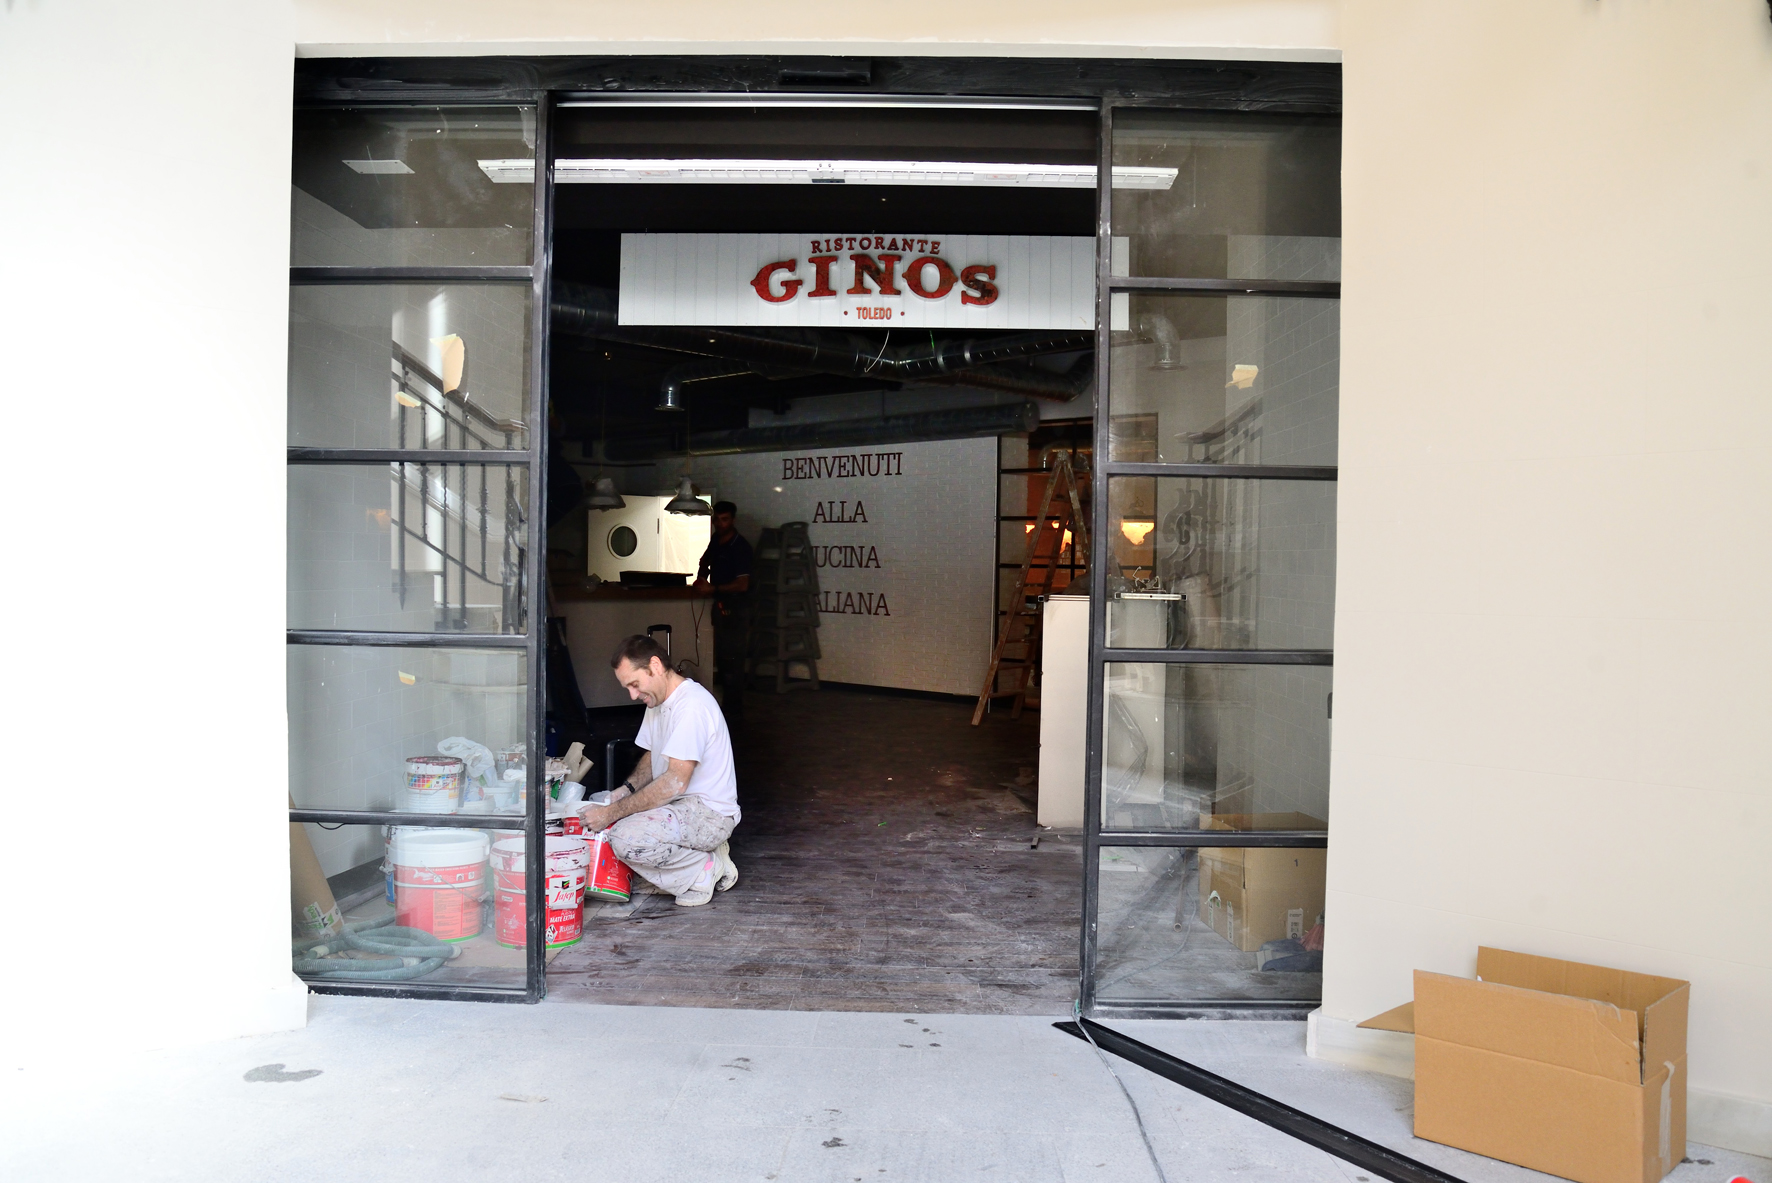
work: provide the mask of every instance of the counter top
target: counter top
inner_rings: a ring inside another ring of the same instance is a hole
[[[584,576],[555,577],[550,580],[550,591],[555,602],[588,602],[633,603],[649,601],[683,601],[712,599],[711,593],[700,593],[687,586],[674,588],[664,587],[647,587],[625,588],[620,583],[604,582],[593,584]]]

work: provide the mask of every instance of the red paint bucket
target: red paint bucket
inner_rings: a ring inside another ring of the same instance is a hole
[[[607,830],[585,836],[589,846],[589,866],[587,872],[586,894],[587,900],[594,897],[627,903],[631,895],[631,871],[613,852],[608,840]]]
[[[465,941],[479,934],[481,925],[481,902],[485,896],[487,840],[483,833],[469,830],[398,828],[388,850],[394,870],[396,924],[417,928],[445,941]]]
[[[588,845],[582,837],[549,836],[546,840],[544,944],[552,949],[578,942],[582,935],[582,904],[589,856]],[[495,935],[499,944],[519,949],[526,946],[525,853],[524,839],[516,836],[493,845],[491,859],[495,882]]]

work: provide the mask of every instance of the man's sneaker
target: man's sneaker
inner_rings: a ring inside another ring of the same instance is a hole
[[[690,889],[675,897],[675,902],[678,906],[691,907],[703,905],[711,901],[713,897],[713,891],[711,887],[699,887]]]
[[[717,868],[716,890],[723,891],[731,889],[738,882],[738,870],[730,855],[728,842],[722,842],[715,852]]]
[[[690,907],[706,904],[712,899],[715,885],[719,878],[721,864],[716,854],[708,859],[694,885],[675,897],[676,905]]]

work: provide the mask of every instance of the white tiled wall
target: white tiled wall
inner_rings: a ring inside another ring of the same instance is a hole
[[[291,798],[301,806],[336,809],[385,809],[398,807],[407,757],[436,754],[438,742],[452,736],[466,736],[494,750],[523,740],[525,676],[521,652],[309,646],[288,647],[289,769]],[[333,831],[308,827],[325,872],[332,875],[380,855],[380,827],[345,826]]]

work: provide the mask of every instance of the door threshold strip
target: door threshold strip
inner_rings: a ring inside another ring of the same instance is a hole
[[[1098,1047],[1306,1143],[1396,1183],[1464,1183],[1460,1179],[1162,1051],[1086,1018],[1052,1024],[1060,1031]]]

